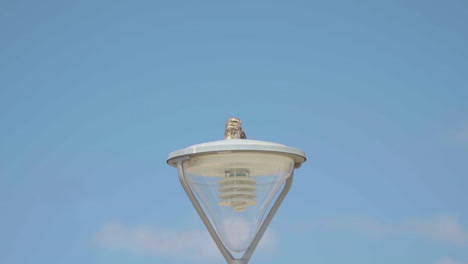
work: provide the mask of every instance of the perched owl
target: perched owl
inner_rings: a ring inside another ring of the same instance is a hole
[[[239,118],[233,117],[231,119],[230,117],[226,123],[226,124],[224,136],[224,139],[246,139],[246,136],[241,126],[241,121]]]

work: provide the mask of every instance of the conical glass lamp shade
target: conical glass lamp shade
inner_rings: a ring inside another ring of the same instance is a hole
[[[232,252],[239,253],[243,252],[248,248],[261,225],[264,214],[276,193],[291,174],[294,167],[294,161],[291,157],[279,154],[262,152],[245,152],[214,153],[196,156],[191,158],[183,163],[184,174],[189,185],[202,202],[210,217],[216,231],[226,247]]]

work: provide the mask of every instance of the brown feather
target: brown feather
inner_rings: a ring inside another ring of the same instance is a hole
[[[242,128],[240,119],[235,117],[231,117],[233,118],[229,118],[226,124],[224,136],[224,139],[246,139],[246,137],[245,133]]]

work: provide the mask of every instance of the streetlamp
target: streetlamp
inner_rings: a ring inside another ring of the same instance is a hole
[[[169,153],[167,164],[177,168],[179,179],[190,200],[228,264],[247,264],[264,233],[279,207],[290,189],[293,179],[294,169],[299,168],[306,159],[304,152],[298,149],[275,143],[254,140],[240,139],[228,139],[195,145]],[[281,187],[284,186],[271,208],[269,213],[264,217],[266,210]],[[241,258],[234,258],[233,254],[238,255],[242,254]]]

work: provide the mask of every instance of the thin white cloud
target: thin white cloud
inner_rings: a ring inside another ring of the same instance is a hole
[[[431,240],[443,242],[454,245],[468,247],[468,230],[464,229],[463,228],[456,217],[451,215],[441,215],[428,219],[415,219],[398,222],[388,222],[386,223],[372,219],[357,217],[343,217],[339,219],[329,219],[321,221],[317,226],[319,228],[335,228],[343,229],[375,235],[381,236],[394,235],[412,235]]]
[[[93,240],[98,246],[109,249],[132,253],[140,255],[150,255],[168,258],[187,260],[210,261],[222,262],[222,256],[209,234],[206,230],[179,230],[159,228],[155,228],[146,226],[138,227],[128,227],[118,222],[111,222],[104,225],[95,235]],[[258,246],[258,251],[270,251],[276,248],[274,235],[267,231]]]
[[[427,221],[412,221],[406,224],[406,230],[402,230],[408,232],[414,230],[415,233],[433,239],[438,240],[457,245],[462,246],[468,246],[468,231],[463,229],[458,220],[455,216],[447,215],[443,215],[434,218]]]
[[[434,264],[468,264],[468,262],[462,262],[448,258],[445,258],[435,262]]]
[[[250,224],[246,222],[242,221],[242,219],[230,218],[226,218],[221,221],[219,228],[219,230],[222,230],[221,238],[228,247],[235,248],[239,250],[243,248],[247,248],[249,246],[251,239],[251,235],[254,231],[254,227]]]

